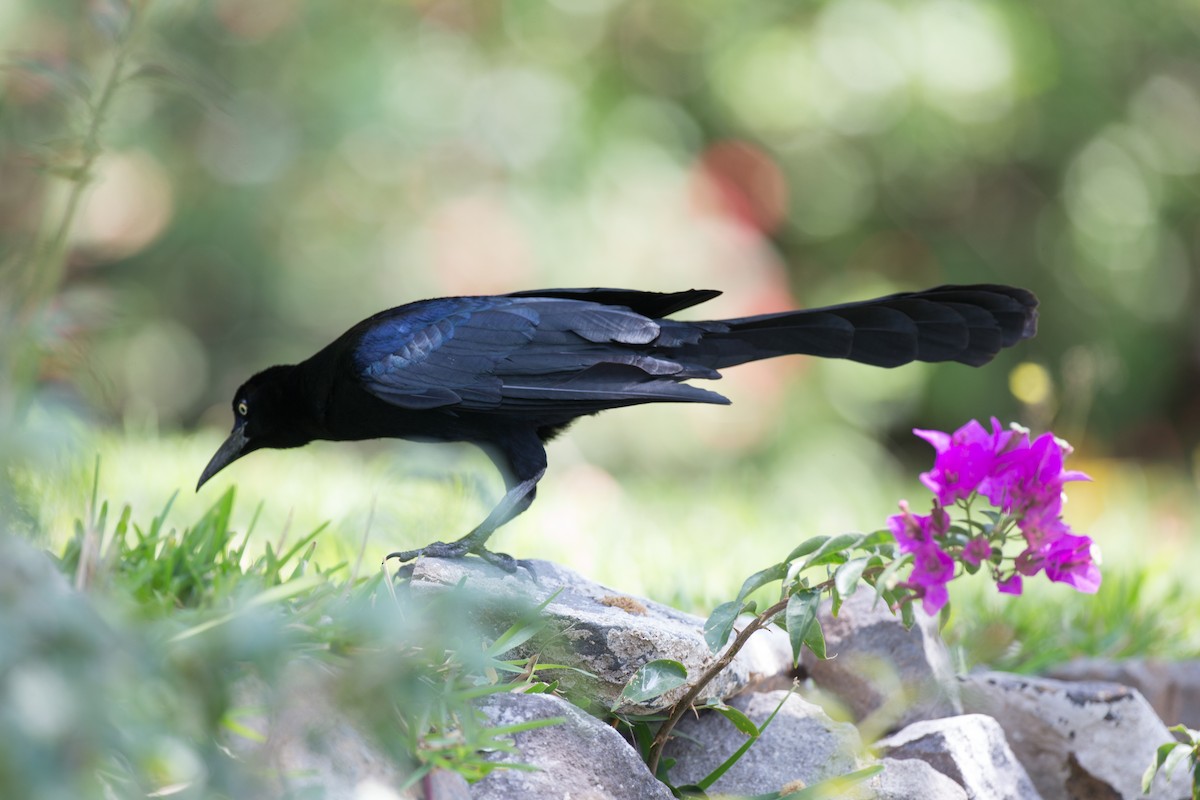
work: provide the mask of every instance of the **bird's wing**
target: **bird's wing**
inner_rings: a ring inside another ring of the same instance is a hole
[[[391,404],[412,409],[451,407],[483,411],[551,410],[584,413],[609,407],[659,401],[727,402],[720,395],[680,383],[689,377],[717,377],[712,370],[678,362],[649,352],[662,333],[659,323],[626,307],[555,297],[500,296],[452,298],[417,303],[377,315],[365,323],[354,351],[355,366],[366,389]],[[683,323],[672,323],[672,339],[680,334],[674,329]]]
[[[558,288],[515,292],[505,296],[510,297],[528,297],[573,299],[613,306],[623,306],[641,315],[652,318],[661,318],[717,297],[722,293],[716,290],[688,290],[668,293],[608,288]]]

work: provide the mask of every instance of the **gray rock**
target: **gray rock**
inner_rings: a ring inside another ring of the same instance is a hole
[[[1135,689],[1112,683],[1075,683],[996,672],[985,672],[961,677],[963,702],[969,710],[994,716],[1007,734],[1010,743],[1046,800],[1085,798],[1141,798],[1141,777],[1153,758],[1158,745],[1174,740],[1143,697]],[[1168,784],[1160,774],[1149,796],[1153,798],[1179,798],[1189,795],[1178,772],[1174,782]]]
[[[853,771],[860,766],[861,739],[853,725],[833,721],[821,707],[783,690],[763,693],[750,693],[735,698],[729,703],[760,725],[787,695],[784,705],[760,738],[732,768],[713,784],[712,792],[751,795],[776,791],[799,779],[806,785]],[[745,743],[746,737],[718,712],[701,710],[697,716],[684,718],[677,727],[677,735],[664,750],[664,757],[678,760],[669,777],[679,786],[697,782],[702,779]]]
[[[800,672],[793,662],[790,640],[786,631],[773,625],[769,625],[753,633],[736,659],[740,667],[744,666],[748,674],[748,684],[739,691],[747,692],[765,692],[791,688]]]
[[[553,675],[568,692],[579,691],[607,707],[614,703],[634,673],[651,660],[668,659],[680,661],[693,676],[714,657],[703,638],[703,619],[646,599],[627,595],[587,580],[575,572],[546,561],[530,562],[537,577],[536,583],[523,568],[512,575],[475,559],[444,559],[420,558],[413,567],[410,585],[415,592],[443,590],[465,581],[464,588],[477,593],[484,600],[476,605],[498,631],[508,626],[519,613],[559,592],[541,614],[550,621],[549,632],[532,639],[511,655],[538,655],[542,663],[561,663],[588,671],[594,678],[566,670]],[[753,677],[749,658],[742,652],[705,690],[697,701],[734,695],[750,684]],[[684,686],[643,704],[620,706],[623,713],[651,713],[669,707],[685,693]]]
[[[1049,671],[1048,677],[1072,682],[1089,681],[1115,682],[1137,689],[1151,705],[1167,726],[1182,724],[1194,729],[1200,728],[1200,660],[1188,660],[1172,662],[1155,659],[1137,659],[1117,660],[1085,658],[1058,665]]]
[[[429,773],[419,785],[421,792],[418,796],[422,800],[471,800],[472,794],[470,785],[461,775],[447,770],[436,769]],[[392,800],[387,794],[370,795],[376,800]],[[354,800],[370,800],[361,794]]]
[[[969,714],[949,718],[916,722],[877,743],[875,747],[881,754],[893,759],[917,759],[925,762],[963,788],[969,798],[981,800],[1037,800],[1040,796],[1028,774],[1007,743],[1003,730],[994,719],[980,714]]]
[[[311,795],[329,800],[357,800],[361,797],[419,798],[419,788],[402,794],[397,789],[407,777],[389,756],[365,736],[331,699],[318,670],[307,667],[293,667],[283,678],[284,691],[277,693],[272,715],[250,716],[239,720],[246,728],[266,733],[266,740],[261,743],[233,735],[226,744],[244,762],[256,765],[264,784],[261,797],[280,798]],[[240,707],[264,707],[263,699],[269,692],[258,682],[246,682],[237,687]],[[448,774],[431,779],[445,783],[465,781],[459,775]],[[444,792],[439,797],[454,797]]]
[[[967,800],[967,794],[963,787],[925,762],[917,759],[902,759],[886,758],[882,761],[885,770],[867,785],[873,794],[867,795],[875,800]]]
[[[868,737],[901,727],[915,721],[956,715],[962,712],[957,686],[948,651],[937,630],[937,621],[917,609],[915,626],[908,631],[882,600],[877,601],[874,590],[864,585],[842,605],[837,617],[832,616],[830,603],[826,601],[819,612],[829,658],[822,661],[805,648],[801,662],[817,687],[837,701]]]
[[[554,717],[566,717],[564,723],[514,734],[516,753],[496,753],[496,760],[510,764],[520,763],[532,766],[536,770],[498,769],[471,787],[472,800],[511,800],[515,798],[544,798],[551,800],[624,800],[632,798],[651,800],[670,800],[671,794],[664,785],[653,777],[634,749],[614,729],[560,698],[546,694],[497,694],[486,698],[478,704],[492,725],[505,726]]]

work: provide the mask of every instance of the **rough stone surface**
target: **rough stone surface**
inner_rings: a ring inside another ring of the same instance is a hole
[[[232,751],[249,763],[258,764],[265,783],[265,797],[290,797],[313,793],[328,800],[362,800],[366,798],[420,798],[419,788],[402,794],[396,789],[406,778],[391,759],[357,729],[347,717],[332,703],[315,672],[296,668],[286,676],[287,690],[278,694],[287,701],[276,709],[272,717],[247,718],[242,721],[249,729],[266,732],[266,742],[258,743],[235,736],[228,743]],[[265,691],[261,685],[244,684],[239,689],[241,707],[259,706]],[[459,775],[446,775],[437,780],[465,783]]]
[[[963,702],[969,710],[995,717],[1008,735],[1010,743],[1046,800],[1128,798],[1141,797],[1141,778],[1160,744],[1174,740],[1141,694],[1126,686],[1110,683],[1075,683],[995,672],[985,672],[961,677]],[[1188,795],[1179,777],[1169,785],[1160,774],[1152,789],[1151,798],[1179,798]]]
[[[1002,729],[994,719],[980,714],[968,714],[942,719],[916,722],[875,744],[881,754],[893,759],[917,759],[925,762],[961,786],[971,800],[1037,800],[1040,796],[1028,774],[1007,743]]]
[[[791,645],[787,632],[773,625],[769,625],[753,633],[737,658],[739,664],[744,665],[748,674],[748,684],[738,691],[749,692],[764,692],[790,688],[798,677],[800,670],[793,664]]]
[[[1194,729],[1200,728],[1200,659],[1171,662],[1155,659],[1108,660],[1087,658],[1075,660],[1055,667],[1049,673],[1048,677],[1072,682],[1095,681],[1120,683],[1138,690],[1150,704],[1167,726],[1182,724]]]
[[[536,605],[558,592],[542,614],[551,621],[548,633],[532,639],[515,655],[538,655],[543,663],[567,664],[590,672],[596,679],[566,671],[554,675],[565,688],[581,690],[605,707],[611,706],[635,672],[646,663],[660,658],[679,661],[694,675],[714,657],[703,638],[703,619],[664,605],[606,588],[552,562],[530,561],[537,578],[535,582],[524,568],[510,574],[475,559],[419,559],[413,567],[411,587],[416,591],[428,591],[456,585],[465,580],[464,588],[481,593],[488,600],[483,613],[493,613],[498,630],[511,623],[515,607]],[[707,687],[698,700],[731,696],[750,684],[754,676],[745,654],[741,655]],[[683,686],[643,705],[623,705],[619,710],[628,713],[651,713],[671,706],[686,690]]]
[[[521,763],[533,766],[536,770],[501,769],[494,771],[471,788],[472,800],[511,800],[515,798],[545,798],[549,800],[670,800],[671,793],[653,777],[634,749],[612,728],[560,698],[545,694],[500,694],[486,697],[479,705],[492,725],[503,726],[556,717],[565,717],[564,723],[514,734],[516,753],[497,753],[496,760],[508,763]]]
[[[788,699],[760,738],[735,765],[711,786],[714,793],[759,794],[775,791],[799,778],[807,785],[859,768],[859,754],[862,748],[858,732],[852,725],[833,721],[821,707],[784,691],[744,694],[729,702],[760,726],[786,695]],[[665,757],[678,759],[670,774],[673,782],[680,786],[699,781],[744,744],[747,738],[719,713],[709,710],[683,719],[677,728],[678,736],[672,740],[664,752]]]
[[[424,779],[418,788],[422,791],[417,795],[422,800],[471,800],[472,796],[471,787],[461,775],[447,770],[434,770]],[[388,795],[380,793],[369,797],[360,796],[354,800],[389,800]]]
[[[882,762],[885,770],[867,785],[871,793],[866,796],[874,800],[967,800],[968,796],[963,787],[925,762],[917,759],[903,759],[885,758]]]
[[[829,658],[822,661],[805,648],[802,659],[803,665],[817,687],[834,698],[868,735],[894,730],[917,720],[938,718],[960,714],[962,710],[949,654],[937,630],[937,622],[918,610],[914,627],[908,631],[869,587],[863,586],[842,604],[837,618],[832,616],[830,603],[826,601],[819,612]]]

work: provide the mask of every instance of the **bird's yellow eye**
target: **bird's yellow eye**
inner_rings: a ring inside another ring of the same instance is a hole
[[[245,417],[248,413],[248,404],[244,401],[240,401],[237,405],[236,410],[238,415]]]

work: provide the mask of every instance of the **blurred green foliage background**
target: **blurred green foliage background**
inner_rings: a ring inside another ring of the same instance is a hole
[[[1134,496],[1155,507],[1145,532],[1175,530],[1165,547],[1193,540],[1191,463],[1200,439],[1195,276],[1200,240],[1200,9],[1182,0],[1149,4],[954,0],[441,2],[277,0],[8,0],[0,5],[0,263],[5,281],[6,458],[27,464],[7,502],[28,527],[50,537],[77,508],[96,451],[104,454],[104,496],[156,509],[177,488],[186,514],[216,497],[191,498],[190,487],[230,420],[228,401],[239,382],[268,364],[304,358],[366,314],[421,297],[554,286],[715,287],[726,294],[697,313],[723,316],[834,302],[945,282],[1005,282],[1030,287],[1042,298],[1041,334],[982,370],[916,365],[893,371],[796,358],[734,369],[720,386],[733,408],[639,408],[583,422],[555,446],[540,503],[497,542],[503,549],[563,559],[623,585],[707,600],[757,567],[755,549],[819,532],[879,527],[930,455],[907,431],[995,415],[1070,437],[1090,468],[1121,487],[1079,488],[1074,524],[1102,541],[1106,524],[1123,530],[1116,497]],[[486,462],[465,450],[393,444],[258,454],[223,474],[279,523],[331,519],[351,543],[368,528],[381,550],[466,531],[500,492]],[[715,554],[734,546],[734,563],[695,554],[699,589],[661,574],[697,541]]]
[[[316,652],[383,648],[387,670],[351,660],[343,673],[373,722],[390,713],[367,678],[380,676],[400,710],[421,696],[396,674],[433,684],[405,648],[435,652],[466,614],[399,622],[393,605],[365,617],[334,612],[384,553],[464,534],[502,493],[488,462],[471,448],[383,442],[254,453],[195,494],[190,489],[229,425],[233,389],[263,366],[304,358],[367,314],[423,297],[559,286],[722,289],[726,294],[694,313],[723,317],[830,303],[948,282],[1004,282],[1032,288],[1042,300],[1041,333],[982,369],[914,364],[891,372],[835,361],[788,359],[731,369],[719,386],[733,407],[636,407],[584,421],[554,443],[538,503],[491,542],[519,556],[555,559],[607,584],[706,614],[753,573],[811,535],[880,528],[901,497],[928,502],[915,476],[932,461],[911,427],[951,429],[990,414],[1069,437],[1094,484],[1073,484],[1066,519],[1103,548],[1105,582],[1096,598],[1037,582],[1020,598],[1001,597],[985,581],[955,580],[949,636],[963,663],[1033,671],[1078,655],[1196,657],[1200,501],[1194,475],[1200,456],[1200,330],[1195,312],[1200,242],[1200,8],[1193,1],[963,0],[425,0],[0,0],[0,551],[11,579],[0,583],[0,713],[1,785],[12,796],[84,797],[86,787],[190,782],[190,793],[244,796],[218,747],[236,681]],[[323,588],[283,609],[267,606],[181,651],[169,635],[222,618],[285,577],[254,568],[329,521],[301,561]],[[117,523],[91,587],[81,544],[106,536],[92,488],[99,461],[98,493]],[[58,554],[86,603],[7,533],[24,533]],[[130,574],[186,586],[188,593],[150,588],[128,600]]]

